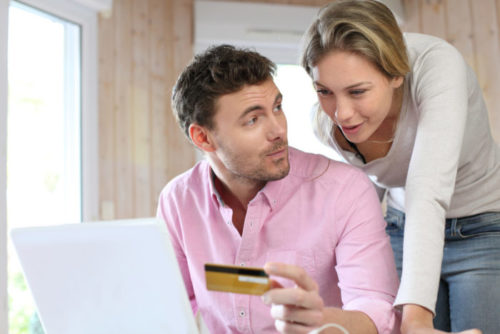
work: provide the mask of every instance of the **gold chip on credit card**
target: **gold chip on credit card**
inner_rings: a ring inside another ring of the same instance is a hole
[[[206,285],[208,290],[228,292],[244,294],[261,295],[270,289],[270,280],[268,275],[262,268],[246,267],[227,265],[211,264],[207,263],[205,266]]]

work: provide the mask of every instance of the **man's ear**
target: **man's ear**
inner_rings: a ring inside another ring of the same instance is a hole
[[[196,124],[191,124],[189,127],[189,134],[192,141],[195,146],[202,150],[206,152],[211,152],[215,151],[215,146],[208,130],[204,127],[200,125]]]

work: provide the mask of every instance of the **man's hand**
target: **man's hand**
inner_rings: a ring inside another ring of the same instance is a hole
[[[297,266],[279,263],[267,263],[264,267],[265,271],[270,275],[277,276],[289,279],[295,282],[296,286],[293,288],[283,288],[278,282],[274,281],[272,283],[273,288],[261,297],[264,302],[271,305],[271,315],[275,320],[275,327],[281,333],[308,333],[314,329],[324,324],[324,304],[322,299],[319,295],[318,286],[316,282],[301,268]]]
[[[423,307],[418,305],[408,304],[403,306],[403,315],[401,331],[402,334],[445,334],[448,332],[441,331],[433,328],[432,321],[432,312]],[[481,331],[477,329],[473,329],[460,332],[456,332],[456,334],[481,334]]]

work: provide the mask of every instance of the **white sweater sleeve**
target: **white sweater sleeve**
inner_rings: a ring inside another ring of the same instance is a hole
[[[423,306],[434,312],[438,289],[443,251],[445,217],[454,189],[467,115],[468,100],[467,77],[467,66],[463,58],[455,48],[443,41],[432,42],[417,58],[413,66],[409,82],[414,105],[418,112],[417,131],[406,182],[406,194],[405,203],[406,219],[401,283],[395,305],[411,303]]]

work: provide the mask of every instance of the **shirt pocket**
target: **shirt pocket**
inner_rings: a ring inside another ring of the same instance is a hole
[[[311,277],[316,280],[316,263],[314,254],[311,249],[300,249],[296,250],[274,250],[268,252],[266,258],[266,262],[279,262],[294,265],[303,268],[307,273]],[[292,281],[284,278],[278,277],[273,277],[274,280],[278,282],[284,287],[294,287],[295,283]]]

